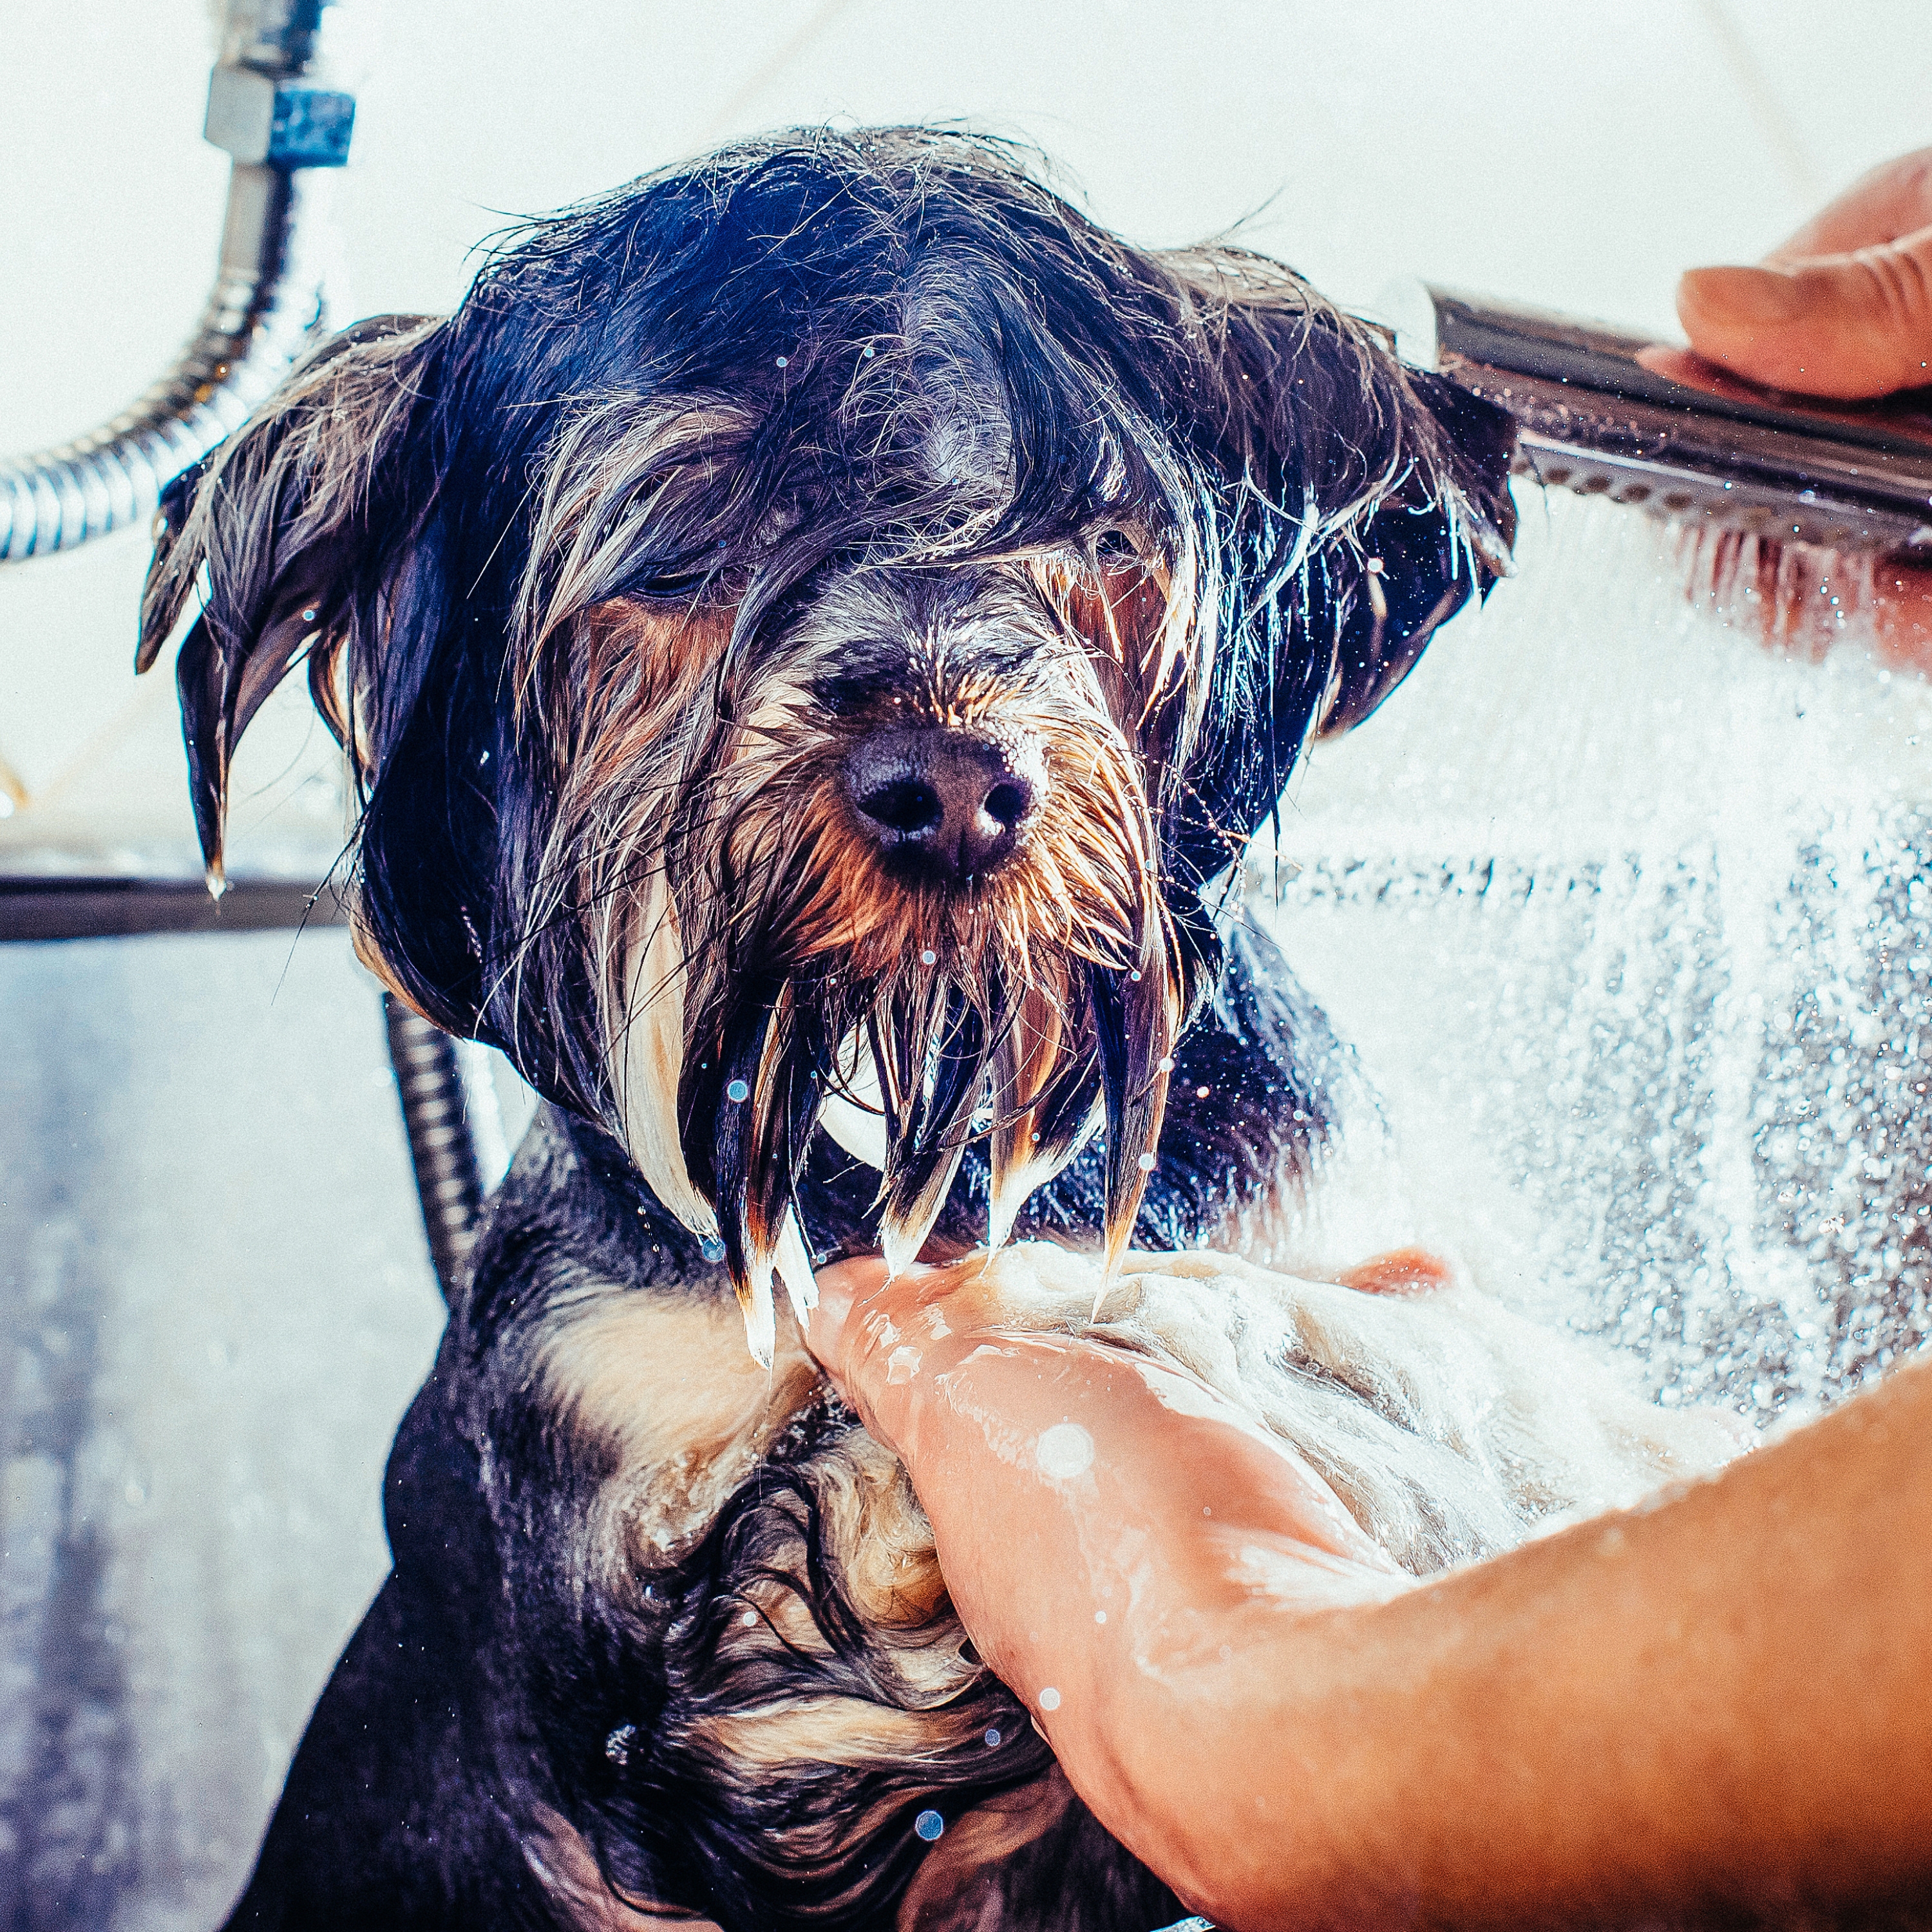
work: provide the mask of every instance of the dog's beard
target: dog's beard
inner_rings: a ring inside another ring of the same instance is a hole
[[[1158,886],[1152,821],[1132,751],[1116,731],[1071,718],[1048,737],[1049,796],[1025,850],[998,872],[965,887],[889,877],[832,782],[842,747],[836,729],[769,735],[719,767],[670,832],[666,863],[631,925],[620,1095],[632,1156],[662,1202],[716,1250],[740,1297],[752,1352],[768,1362],[774,1340],[774,1274],[802,1320],[814,1299],[808,1256],[792,1202],[811,1137],[828,1096],[838,1094],[881,1115],[884,1162],[878,1196],[884,1255],[893,1274],[916,1258],[941,1211],[969,1143],[983,1136],[992,1172],[988,1244],[1005,1240],[1024,1202],[1099,1131],[1106,1132],[1106,1257],[1109,1272],[1125,1250],[1154,1158],[1184,997],[1174,936]]]

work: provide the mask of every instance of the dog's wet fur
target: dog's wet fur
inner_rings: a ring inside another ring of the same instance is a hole
[[[1238,250],[1137,250],[1089,223],[1003,145],[956,134],[886,130],[788,135],[730,148],[511,236],[448,320],[383,320],[338,336],[165,502],[142,622],[145,667],[199,592],[178,670],[202,841],[218,878],[230,758],[254,710],[297,666],[348,753],[361,803],[350,889],[358,951],[395,994],[443,1028],[501,1047],[547,1102],[490,1210],[434,1371],[399,1432],[385,1496],[394,1568],[320,1700],[234,1924],[254,1927],[615,1925],[666,1911],[746,1931],[808,1924],[1152,1928],[1180,1906],[1084,1812],[1021,1708],[964,1642],[906,1478],[820,1383],[772,1289],[808,1306],[813,1264],[883,1246],[894,1262],[1030,1237],[1094,1252],[1217,1247],[1310,1271],[1346,1265],[1382,1124],[1353,1060],[1270,944],[1228,916],[1228,884],[1311,740],[1359,722],[1507,560],[1510,424],[1326,305],[1287,270]],[[828,1102],[872,1122],[874,1167],[819,1126]],[[928,1808],[947,1822],[933,1849],[911,1827]]]

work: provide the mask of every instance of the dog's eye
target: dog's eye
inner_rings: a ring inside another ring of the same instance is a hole
[[[836,716],[848,716],[866,709],[880,697],[880,681],[877,674],[868,674],[832,676],[818,681],[812,688],[812,695],[824,709]]]
[[[679,574],[668,574],[647,578],[636,586],[635,594],[646,600],[685,600],[702,587],[707,580],[704,575],[698,572]]]

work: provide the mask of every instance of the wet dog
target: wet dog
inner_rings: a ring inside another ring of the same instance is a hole
[[[494,1205],[432,1375],[398,1434],[386,1492],[394,1570],[316,1708],[236,1923],[257,1926],[610,1924],[656,1910],[744,1928],[904,1924],[1151,1928],[1179,1908],[1080,1808],[1023,1712],[964,1645],[904,1477],[820,1385],[773,1292],[808,1307],[814,1262],[880,1246],[893,1262],[1029,1237],[1094,1252],[1216,1247],[1319,1274],[1390,1244],[1343,1155],[1382,1131],[1353,1061],[1270,946],[1228,916],[1228,884],[1310,741],[1360,722],[1507,560],[1510,424],[1324,304],[1287,270],[1232,249],[1150,254],[1098,230],[995,143],[914,130],[786,136],[728,150],[513,236],[451,319],[368,322],[335,339],[164,504],[143,618],[144,665],[199,592],[178,664],[196,815],[218,878],[230,757],[266,695],[298,667],[347,754],[360,798],[352,895],[358,952],[395,994],[443,1028],[499,1046],[548,1102]]]

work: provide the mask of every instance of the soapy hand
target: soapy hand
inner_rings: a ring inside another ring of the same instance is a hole
[[[976,1302],[974,1271],[914,1264],[889,1281],[882,1257],[869,1255],[833,1264],[818,1273],[818,1303],[809,1316],[806,1344],[836,1388],[876,1438],[890,1448],[897,1448],[890,1416],[881,1415],[876,1398],[888,1388],[879,1358],[913,1323],[920,1310],[946,1292],[955,1328],[968,1328],[968,1305]]]
[[[1508,1475],[1520,1462],[1517,1433],[1540,1393],[1568,1415],[1567,1377],[1514,1374],[1486,1391],[1480,1365],[1536,1366],[1510,1340],[1522,1324],[1418,1256],[1383,1257],[1347,1284],[1296,1281],[1210,1254],[1135,1257],[1089,1324],[1097,1276],[1080,1258],[1041,1248],[886,1277],[877,1258],[826,1270],[809,1344],[871,1428],[899,1454],[928,1516],[954,1606],[982,1658],[1019,1696],[1098,1821],[1215,1923],[1235,1927],[1650,1922],[1726,1903],[1753,1918],[1880,1898],[1931,1896],[1932,1714],[1923,1666],[1932,1624],[1932,1364],[1904,1367],[1831,1416],[1696,1483],[1476,1562],[1436,1563],[1420,1588],[1342,1503],[1328,1473],[1379,1528],[1394,1519],[1363,1502],[1374,1462],[1366,1408],[1409,1417],[1408,1442]],[[1282,1401],[1312,1426],[1355,1390],[1354,1404],[1301,1454],[1252,1401],[1254,1342],[1283,1365]],[[1682,1425],[1680,1412],[1606,1412],[1606,1442]]]

